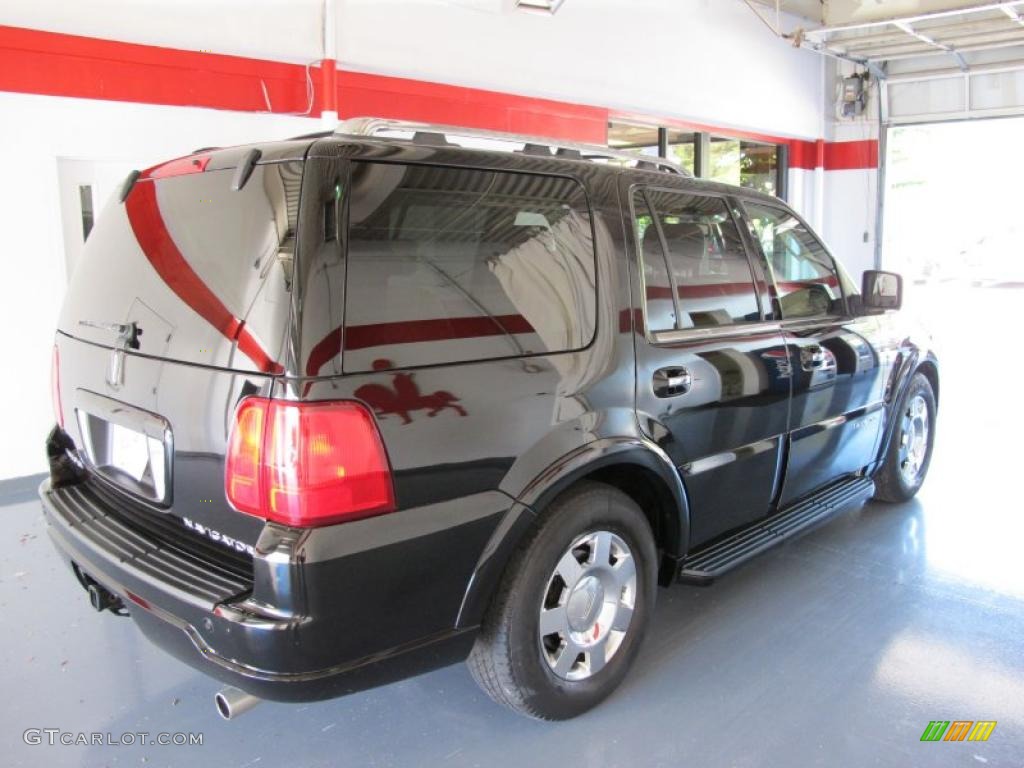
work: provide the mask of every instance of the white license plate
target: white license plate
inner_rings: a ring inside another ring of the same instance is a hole
[[[169,506],[171,502],[173,442],[169,423],[163,417],[85,390],[76,390],[76,413],[86,458],[98,474],[133,493],[155,503]]]
[[[133,478],[137,481],[141,481],[150,463],[150,449],[146,435],[117,424],[111,424],[108,429],[111,442],[111,453],[110,462],[112,466]]]

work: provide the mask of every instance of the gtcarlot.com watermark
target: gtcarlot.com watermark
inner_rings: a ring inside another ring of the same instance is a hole
[[[80,732],[66,731],[56,728],[28,728],[23,733],[23,740],[27,745],[98,746],[122,746],[145,745],[176,746],[194,746],[203,744],[203,733],[167,732],[150,733],[141,731],[117,733],[109,732]]]

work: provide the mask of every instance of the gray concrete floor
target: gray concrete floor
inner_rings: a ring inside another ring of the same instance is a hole
[[[536,723],[505,712],[480,693],[462,665],[344,699],[310,705],[264,704],[231,724],[216,718],[211,698],[218,685],[151,647],[129,621],[94,614],[77,584],[51,550],[36,502],[0,506],[0,670],[0,763],[19,765],[255,765],[648,766],[837,766],[1024,765],[1024,569],[1021,565],[1022,520],[1019,496],[1021,416],[1012,406],[1022,367],[997,340],[966,339],[945,352],[939,440],[928,482],[915,501],[901,506],[865,505],[774,551],[707,588],[677,587],[659,592],[654,626],[632,675],[609,702],[575,721],[559,724]],[[26,746],[22,734],[28,728],[57,728],[67,732],[202,732],[203,746]],[[921,743],[919,739],[929,720],[997,720],[998,726],[986,743]],[[999,323],[999,306],[1010,320],[1024,293],[989,291],[956,299],[961,320],[969,310]],[[979,382],[981,364],[999,378]],[[935,305],[950,310],[949,297],[938,296]]]

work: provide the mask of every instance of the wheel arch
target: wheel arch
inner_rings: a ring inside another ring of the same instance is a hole
[[[935,398],[936,406],[938,406],[940,397],[939,396],[940,391],[938,367],[936,361],[931,357],[926,357],[917,367],[915,372],[919,372],[927,378],[932,388]]]
[[[467,587],[457,620],[457,627],[475,626],[480,623],[501,580],[513,553],[535,519],[546,512],[560,496],[582,482],[600,482],[620,490],[638,504],[650,523],[661,558],[659,565],[659,584],[666,585],[674,579],[678,560],[685,554],[689,533],[689,506],[681,478],[663,451],[640,438],[599,440],[577,449],[544,470],[521,494],[487,544]]]
[[[888,407],[889,413],[888,421],[881,441],[874,465],[871,469],[872,473],[880,467],[884,461],[895,433],[897,424],[896,414],[901,407],[914,375],[919,372],[927,378],[932,388],[935,398],[936,408],[939,403],[939,375],[937,361],[933,355],[929,353],[921,357],[914,355],[907,359],[903,373],[899,375],[898,382],[891,402]]]
[[[647,517],[659,549],[674,558],[684,556],[689,534],[689,507],[685,489],[677,471],[663,451],[642,439],[630,438],[625,440],[596,441],[602,445],[585,446],[561,463],[565,468],[547,482],[527,488],[521,498],[537,515],[543,514],[562,494],[579,483],[587,481],[604,483],[621,491],[635,501]]]

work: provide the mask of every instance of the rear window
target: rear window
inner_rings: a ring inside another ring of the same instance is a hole
[[[569,351],[587,346],[593,336],[596,316],[595,257],[590,213],[582,185],[566,177],[431,166],[354,162],[349,196],[344,351],[343,369],[353,372]]]
[[[289,296],[302,161],[258,165],[241,191],[231,191],[233,169],[165,176],[153,169],[150,177],[137,180],[124,204],[116,194],[107,205],[91,233],[69,287],[59,327],[67,333],[99,344],[112,345],[118,338],[111,325],[135,323],[139,330],[138,349],[142,354],[201,364],[277,373],[282,370],[280,359],[290,305]]]

